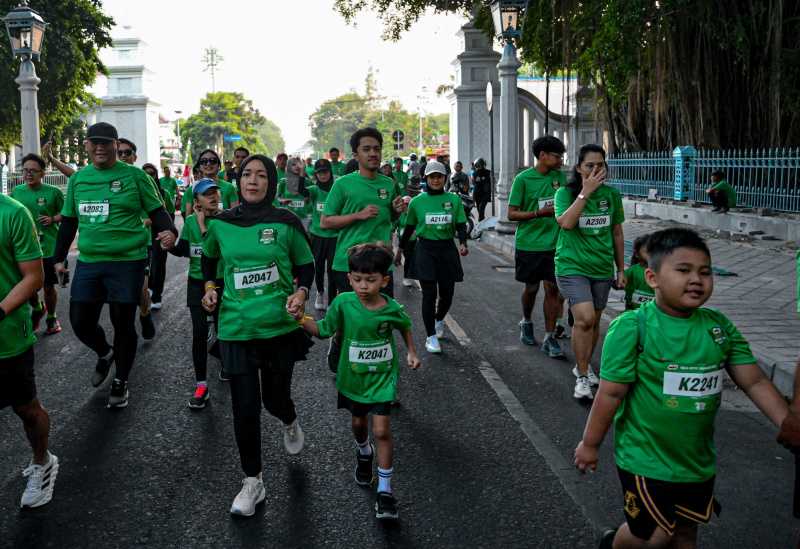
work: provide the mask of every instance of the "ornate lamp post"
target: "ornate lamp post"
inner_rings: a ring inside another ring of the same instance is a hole
[[[497,231],[503,233],[513,233],[516,225],[508,221],[508,195],[518,167],[518,141],[519,137],[518,116],[517,72],[520,65],[513,40],[520,37],[521,24],[528,2],[527,0],[493,0],[489,1],[496,36],[505,44],[501,58],[498,64],[498,71],[501,91],[500,96],[500,165],[496,196],[499,209]]]
[[[39,113],[37,100],[38,84],[42,81],[37,77],[33,60],[39,59],[46,25],[41,16],[27,5],[27,0],[23,0],[19,6],[11,10],[4,19],[13,54],[21,59],[19,74],[15,81],[19,86],[21,97],[21,119],[23,154],[32,153],[40,153]]]

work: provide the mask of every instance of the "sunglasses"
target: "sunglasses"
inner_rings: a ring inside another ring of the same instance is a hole
[[[198,164],[203,165],[214,165],[219,164],[219,161],[215,158],[203,158],[198,161]]]
[[[119,149],[118,152],[118,156],[121,157],[125,157],[132,156],[135,152],[131,149]]]

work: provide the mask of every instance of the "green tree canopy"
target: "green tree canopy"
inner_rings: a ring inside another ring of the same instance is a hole
[[[246,147],[252,152],[271,152],[282,147],[283,139],[279,129],[275,124],[263,117],[250,101],[239,92],[214,92],[208,93],[201,103],[200,110],[186,119],[181,125],[181,137],[185,148],[191,139],[191,156],[196,159],[203,149],[209,148],[217,150],[225,158],[232,158],[234,149],[240,146]],[[225,143],[224,135],[241,135],[241,141]],[[265,142],[266,137],[269,141]]]
[[[285,151],[285,142],[280,129],[275,123],[266,118],[263,123],[256,128],[256,132],[264,145],[263,153],[273,158],[279,153]]]
[[[40,125],[43,135],[58,134],[76,119],[95,100],[86,90],[95,80],[98,73],[104,73],[105,69],[98,55],[99,49],[111,45],[110,31],[114,21],[102,12],[100,0],[72,0],[68,1],[32,0],[28,4],[41,15],[48,25],[44,37],[41,59],[35,63],[38,76],[42,81],[39,86],[38,101],[40,116]],[[10,47],[3,28],[0,44],[0,96],[4,99],[0,104],[0,148],[7,148],[20,141],[20,96],[15,81],[19,67],[19,60],[12,61]],[[18,0],[0,0],[0,17],[19,4]]]

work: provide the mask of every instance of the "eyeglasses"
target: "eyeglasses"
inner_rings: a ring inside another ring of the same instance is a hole
[[[215,158],[203,158],[198,161],[198,164],[203,165],[215,165],[219,163],[219,161]]]
[[[559,160],[563,160],[563,154],[556,153],[552,152],[548,152],[550,155],[558,159]]]
[[[35,175],[43,172],[39,169],[22,169],[23,176],[24,175]]]
[[[118,152],[118,156],[121,157],[125,157],[132,156],[135,152],[131,149],[119,149]]]

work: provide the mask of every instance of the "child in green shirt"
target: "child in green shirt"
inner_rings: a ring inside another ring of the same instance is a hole
[[[698,523],[707,523],[718,506],[713,491],[716,469],[716,455],[713,438],[715,417],[720,406],[724,370],[772,422],[779,426],[789,413],[786,402],[759,368],[746,340],[721,312],[703,307],[713,292],[713,278],[709,248],[699,235],[691,230],[676,228],[653,233],[648,241],[649,261],[645,279],[655,291],[655,300],[618,317],[610,326],[603,348],[599,387],[582,438],[575,451],[575,464],[581,472],[597,468],[599,446],[614,421],[615,458],[624,494],[625,523],[618,530],[605,532],[601,547],[666,547],[675,540],[682,547],[695,547]]]
[[[641,305],[654,299],[655,295],[654,291],[647,283],[645,279],[645,271],[649,257],[647,249],[647,242],[649,239],[649,235],[642,235],[635,239],[633,245],[633,253],[631,259],[631,265],[624,273],[626,282],[625,287],[625,306],[626,310],[633,310],[638,309]]]
[[[357,462],[354,474],[356,484],[369,487],[373,479],[372,466],[375,449],[368,439],[369,414],[373,413],[372,430],[377,446],[379,476],[375,506],[376,518],[397,520],[397,503],[391,489],[392,461],[394,449],[389,418],[391,403],[395,398],[399,368],[393,333],[395,329],[401,332],[407,349],[407,365],[414,370],[420,367],[411,331],[411,322],[402,305],[380,291],[389,283],[389,270],[393,259],[391,252],[381,245],[368,243],[356,246],[349,251],[349,268],[348,279],[354,291],[340,293],[331,304],[325,317],[319,323],[299,310],[297,316],[306,332],[316,337],[327,338],[338,332],[342,339],[336,383],[338,394],[338,408],[348,409],[352,415],[352,429],[357,445]]]

